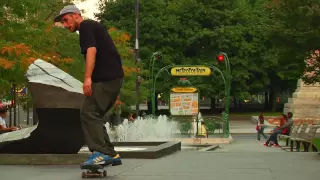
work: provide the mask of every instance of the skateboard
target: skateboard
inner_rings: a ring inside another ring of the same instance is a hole
[[[85,165],[80,168],[83,170],[82,174],[82,178],[99,177],[105,177],[107,176],[107,172],[108,171],[104,170],[104,166],[98,165]]]

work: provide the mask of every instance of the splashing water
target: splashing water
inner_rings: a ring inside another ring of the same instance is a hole
[[[126,118],[123,123],[117,127],[111,128],[109,123],[106,123],[105,127],[106,127],[108,133],[111,141],[122,142],[127,141],[125,142],[142,141],[169,141],[173,139],[175,133],[179,132],[179,123],[174,121],[170,121],[167,116],[160,115],[158,118],[149,118],[151,117],[143,118],[139,117],[132,122],[130,122]]]

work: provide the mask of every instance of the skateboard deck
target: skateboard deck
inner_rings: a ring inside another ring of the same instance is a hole
[[[104,170],[104,166],[98,165],[85,165],[80,168],[83,170],[82,174],[82,178],[99,177],[105,177],[107,176],[107,172],[108,171]]]

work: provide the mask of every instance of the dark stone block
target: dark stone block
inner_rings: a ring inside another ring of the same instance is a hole
[[[81,128],[80,119],[80,109],[60,108],[54,108],[50,109],[46,108],[37,108],[37,114],[39,119],[39,123],[37,128],[31,133],[29,137],[24,139],[0,143],[0,153],[11,154],[75,154],[79,152],[84,143],[83,133]]]
[[[31,132],[29,137],[11,141],[5,141],[0,144],[0,153],[4,154],[74,154],[78,153],[84,143],[84,139],[80,121],[80,112],[84,99],[82,87],[82,83],[65,72],[51,64],[41,60],[37,60],[32,64],[30,65],[26,74],[28,81],[28,89],[32,96],[33,102],[36,108],[36,114],[38,122],[38,126]],[[13,137],[16,135],[13,133],[6,135]]]

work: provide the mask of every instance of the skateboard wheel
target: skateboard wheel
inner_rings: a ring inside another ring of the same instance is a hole
[[[103,176],[106,177],[107,175],[107,173],[104,169],[103,174]]]
[[[100,172],[102,173],[98,173],[100,174],[100,177],[104,177],[104,173]]]
[[[86,173],[84,172],[82,172],[82,178],[86,178]]]

